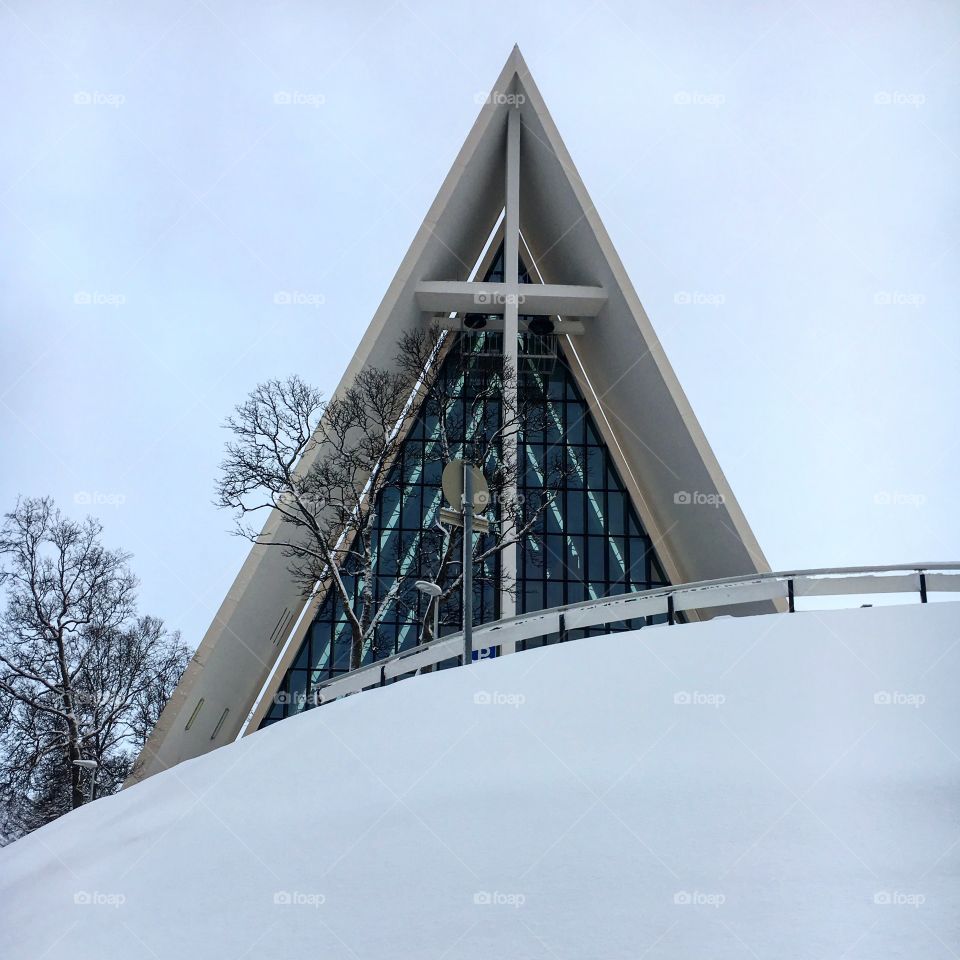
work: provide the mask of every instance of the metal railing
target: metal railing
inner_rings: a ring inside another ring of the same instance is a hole
[[[667,625],[677,623],[677,615],[688,610],[704,610],[745,604],[766,603],[772,613],[785,606],[787,612],[795,612],[797,598],[916,594],[924,604],[932,592],[960,592],[960,562],[812,569],[749,575],[663,587],[557,607],[497,621],[473,629],[473,648],[477,650],[557,635],[562,643],[572,631],[665,615]],[[348,695],[404,677],[448,661],[463,659],[463,633],[459,632],[421,645],[323,682],[315,688],[309,702],[312,707],[327,704]]]

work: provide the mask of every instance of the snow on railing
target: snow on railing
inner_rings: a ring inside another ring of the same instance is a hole
[[[926,604],[929,592],[960,592],[960,562],[812,569],[742,576],[663,587],[552,608],[475,627],[472,633],[474,650],[509,644],[511,648],[521,641],[557,635],[562,643],[569,631],[618,623],[641,618],[666,615],[668,624],[675,624],[677,612],[767,602],[773,610],[794,612],[797,597],[832,597],[914,593]],[[456,633],[418,646],[327,681],[316,687],[309,705],[321,705],[453,659],[463,660],[463,634]]]

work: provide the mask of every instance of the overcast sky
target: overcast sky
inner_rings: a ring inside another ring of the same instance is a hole
[[[143,606],[198,643],[248,551],[211,501],[226,414],[260,380],[295,372],[327,391],[335,386],[515,41],[520,47],[739,501],[773,568],[960,559],[958,242],[960,9],[955,3],[495,3],[352,3],[228,3],[215,0],[77,4],[6,0],[0,6],[0,76],[3,92],[0,168],[0,257],[2,469],[0,507],[11,509],[18,494],[52,494],[70,514],[100,517],[107,542],[134,552]],[[273,302],[282,290],[307,294],[300,305]]]

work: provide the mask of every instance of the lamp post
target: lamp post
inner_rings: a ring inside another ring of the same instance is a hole
[[[74,765],[91,772],[91,781],[89,801],[91,802],[95,799],[94,795],[96,778],[96,772],[99,766],[98,762],[94,760],[81,759],[72,761]]]
[[[482,516],[476,516],[477,508],[485,509],[489,502],[489,491],[487,483],[480,468],[464,460],[456,459],[450,461],[444,468],[441,480],[443,491],[453,509],[440,508],[440,522],[463,527],[462,591],[463,632],[464,648],[461,664],[468,665],[472,660],[473,591],[473,537],[475,529],[484,534],[489,531],[489,522]]]
[[[419,580],[415,582],[416,589],[422,593],[430,597],[433,604],[433,619],[432,638],[437,640],[439,633],[439,599],[443,592],[442,588],[438,584],[428,581]]]
[[[472,657],[473,585],[473,523],[475,506],[474,501],[473,465],[465,461],[463,469],[463,524],[464,528],[463,543],[463,630],[464,646],[463,665],[470,665]]]

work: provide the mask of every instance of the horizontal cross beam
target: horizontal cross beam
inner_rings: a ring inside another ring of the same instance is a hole
[[[534,315],[584,317],[596,317],[607,302],[607,295],[602,287],[550,284],[512,284],[483,282],[443,281],[421,281],[416,287],[416,301],[421,310],[428,313],[476,313],[504,315],[506,304],[516,302],[521,314]]]
[[[554,333],[560,336],[567,335],[576,336],[586,333],[586,324],[578,320],[565,320],[550,316],[554,323]],[[437,316],[437,325],[443,330],[477,332],[476,328],[468,327],[463,321],[462,316],[450,317],[445,313]],[[503,316],[493,316],[482,326],[483,332],[503,332],[505,328]],[[521,315],[518,325],[520,332],[524,332],[528,329],[528,325]],[[472,311],[487,314],[486,310]]]

